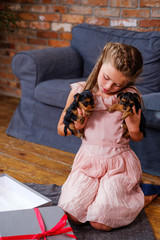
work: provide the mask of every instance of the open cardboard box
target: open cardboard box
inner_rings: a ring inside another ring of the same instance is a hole
[[[52,205],[52,201],[44,196],[25,185],[10,176],[6,174],[0,174],[0,212],[15,210],[28,209],[45,206],[50,206]]]

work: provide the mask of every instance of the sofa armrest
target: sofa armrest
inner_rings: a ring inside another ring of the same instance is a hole
[[[77,78],[82,77],[83,73],[83,62],[81,57],[79,53],[71,47],[63,47],[61,48],[48,48],[44,49],[32,50],[20,52],[15,55],[12,60],[12,69],[14,74],[21,80],[30,81],[34,86],[43,81],[44,81],[56,78],[67,79]]]

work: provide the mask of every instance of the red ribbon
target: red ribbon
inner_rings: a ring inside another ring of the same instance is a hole
[[[35,208],[34,210],[37,217],[38,222],[41,229],[42,233],[35,234],[29,235],[20,235],[16,236],[0,237],[0,240],[15,240],[32,239],[37,239],[44,238],[44,240],[46,240],[46,237],[49,236],[58,235],[63,233],[72,238],[76,239],[75,235],[74,234],[70,234],[67,232],[72,232],[72,228],[70,227],[66,227],[67,216],[65,213],[63,216],[57,224],[51,229],[47,231],[45,230],[45,226],[42,217],[38,208]]]

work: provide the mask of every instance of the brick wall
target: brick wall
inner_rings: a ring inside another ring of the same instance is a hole
[[[123,28],[140,31],[160,31],[160,0],[0,0],[0,11],[10,11],[13,13],[18,13],[20,20],[17,24],[18,28],[9,32],[4,30],[0,32],[0,93],[16,96],[20,96],[21,92],[20,88],[20,84],[18,80],[12,73],[10,65],[11,64],[11,60],[15,53],[23,50],[47,48],[48,47],[56,47],[69,46],[71,38],[71,30],[73,26],[83,22],[93,24],[117,28]]]

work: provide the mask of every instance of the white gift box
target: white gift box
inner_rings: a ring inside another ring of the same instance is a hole
[[[46,197],[18,181],[10,176],[6,174],[0,174],[0,212],[16,210],[29,209],[37,207],[47,206],[51,206],[52,205],[52,201]]]

